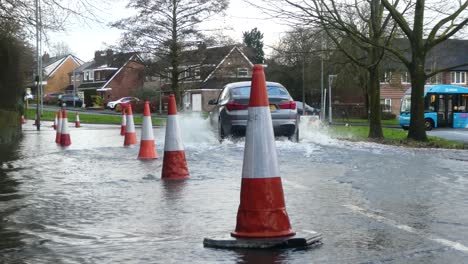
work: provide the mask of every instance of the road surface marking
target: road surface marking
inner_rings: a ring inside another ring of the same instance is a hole
[[[456,250],[461,252],[468,253],[468,247],[460,243],[441,238],[438,238],[431,235],[427,235],[423,234],[416,229],[409,226],[400,224],[395,221],[391,219],[386,218],[377,214],[366,210],[357,206],[348,204],[349,205],[343,205],[344,207],[349,209],[354,212],[358,213],[372,219],[407,232],[415,234],[421,237],[438,243],[452,248]]]

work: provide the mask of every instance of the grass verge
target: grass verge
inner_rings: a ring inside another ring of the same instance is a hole
[[[366,119],[347,119],[339,118],[335,118],[334,117],[333,122],[342,123],[350,123],[348,124],[357,123],[368,123],[370,122]],[[396,119],[392,119],[390,120],[381,120],[381,124],[388,125],[398,125],[398,120]]]
[[[88,114],[80,113],[79,115],[81,123],[98,124],[121,124],[121,115],[106,115]],[[42,115],[41,120],[52,121],[54,120],[54,111],[48,111],[44,110]],[[165,124],[165,119],[161,118],[152,118],[152,125],[161,125]],[[33,120],[36,113],[36,109],[27,109],[27,118]],[[72,111],[68,111],[67,114],[69,121],[75,121],[75,113]],[[134,121],[136,125],[141,125],[143,117],[141,116],[134,116]]]
[[[367,138],[369,131],[369,126],[333,126],[328,128],[332,136],[338,139],[348,140],[353,141],[361,141],[374,142],[383,144],[401,146],[421,148],[435,148],[458,149],[464,149],[468,148],[467,145],[459,142],[443,139],[438,137],[428,136],[429,141],[425,142],[420,142],[409,140],[408,141],[407,136],[408,132],[403,130],[388,128],[383,128],[384,139],[380,140],[375,140]]]

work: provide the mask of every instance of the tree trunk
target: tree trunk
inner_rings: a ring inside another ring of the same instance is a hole
[[[171,72],[172,73],[171,80],[171,89],[175,96],[176,103],[179,109],[181,108],[181,99],[179,87],[179,61],[180,53],[178,33],[177,10],[177,0],[172,0],[173,7],[172,12],[172,37],[170,47],[170,57],[172,69]]]
[[[411,114],[410,125],[408,135],[408,140],[422,141],[426,141],[428,140],[425,129],[424,121],[424,90],[426,75],[425,77],[424,67],[419,67],[416,65],[424,65],[424,63],[415,63],[416,66],[410,69],[411,79]]]
[[[377,139],[383,139],[383,133],[381,125],[381,117],[380,94],[379,68],[379,67],[378,66],[372,67],[368,69],[369,73],[369,84],[370,106],[370,122],[369,133],[368,138]]]

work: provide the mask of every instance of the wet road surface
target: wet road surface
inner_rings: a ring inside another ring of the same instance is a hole
[[[219,144],[209,130],[207,122],[198,118],[181,117],[181,126],[191,178],[185,181],[160,181],[163,150],[164,128],[154,128],[157,149],[161,159],[147,162],[137,160],[138,146],[124,148],[119,126],[93,125],[82,124],[82,128],[70,128],[72,145],[66,149],[55,145],[55,131],[48,127],[38,132],[29,124],[25,125],[23,138],[18,145],[1,151],[0,190],[0,263],[468,263],[468,150],[410,149],[373,144],[336,141],[328,137],[325,132],[302,132],[302,143],[295,143],[279,138],[276,143],[287,209],[293,229],[297,231],[312,230],[321,232],[324,238],[322,247],[305,250],[226,250],[203,248],[203,238],[226,236],[235,228],[240,186],[244,141],[227,141]]]

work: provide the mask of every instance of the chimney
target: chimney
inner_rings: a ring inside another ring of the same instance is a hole
[[[42,57],[42,62],[44,63],[48,63],[50,59],[50,57],[48,53],[46,52],[45,52]]]

